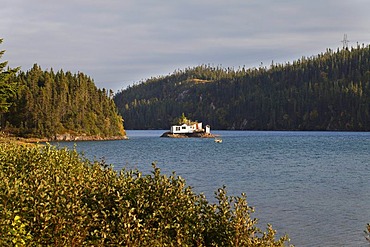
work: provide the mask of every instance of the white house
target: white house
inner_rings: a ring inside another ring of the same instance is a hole
[[[170,132],[173,134],[184,134],[188,133],[201,132],[205,130],[202,127],[202,123],[198,123],[194,122],[196,123],[192,123],[189,125],[185,124],[179,125],[175,125],[171,126],[171,128]],[[206,127],[206,132],[209,133],[210,132],[210,128],[208,124]],[[208,132],[207,131],[208,129]]]

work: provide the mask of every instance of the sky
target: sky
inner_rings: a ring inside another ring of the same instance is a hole
[[[170,75],[176,70],[205,64],[213,66],[230,67],[237,69],[242,67],[251,68],[263,65],[268,67],[272,63],[285,63],[295,61],[303,56],[310,57],[330,49],[342,48],[342,41],[345,33],[349,42],[349,46],[366,45],[370,44],[370,5],[368,0],[186,0],[65,0],[61,1],[43,0],[0,0],[0,36],[3,40],[0,50],[7,50],[0,61],[7,61],[10,67],[21,67],[22,71],[28,71],[36,63],[44,70],[82,72],[91,77],[99,88],[111,89],[115,92],[152,77]]]

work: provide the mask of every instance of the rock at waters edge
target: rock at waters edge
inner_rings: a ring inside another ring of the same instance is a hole
[[[170,132],[166,132],[162,134],[161,137],[176,138],[214,138],[217,136],[212,134],[211,133],[201,132],[188,133],[176,134]]]

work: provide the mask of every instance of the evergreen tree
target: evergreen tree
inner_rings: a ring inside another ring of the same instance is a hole
[[[0,114],[7,112],[11,104],[10,99],[15,96],[16,87],[16,83],[14,82],[10,82],[9,79],[20,69],[18,68],[13,69],[7,68],[6,69],[8,62],[6,61],[2,62],[0,62]],[[0,58],[3,58],[2,57],[5,52],[5,50],[1,50],[0,53]],[[3,39],[0,39],[0,45],[3,41]]]
[[[4,115],[4,120],[7,121],[9,126],[8,131],[20,136],[31,137],[47,137],[52,138],[60,134],[68,134],[76,136],[97,136],[103,138],[117,136],[124,136],[123,120],[117,113],[117,109],[112,99],[108,97],[106,89],[98,89],[91,78],[81,73],[74,74],[61,70],[56,73],[51,69],[50,71],[44,71],[36,64],[28,71],[19,73],[11,79],[19,82],[19,86],[15,96],[14,105],[9,108],[9,113]]]
[[[230,68],[212,67],[205,65],[175,71],[173,74],[164,77],[152,78],[141,83],[131,86],[115,95],[114,100],[121,114],[125,119],[126,129],[167,129],[177,117],[184,113],[191,119],[197,119],[211,125],[213,129],[266,130],[337,130],[370,131],[370,46],[359,46],[353,48],[334,51],[330,49],[316,56],[302,58],[287,64],[278,64],[272,63],[270,67],[246,69],[244,67],[236,69]]]

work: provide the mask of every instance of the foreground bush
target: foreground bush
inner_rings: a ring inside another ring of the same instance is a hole
[[[247,204],[245,195],[238,197],[228,197],[224,187],[215,194],[219,202],[215,204],[208,203],[204,196],[195,194],[190,187],[187,187],[184,180],[174,174],[168,177],[161,174],[159,169],[154,166],[152,174],[144,176],[138,171],[122,171],[118,173],[102,162],[92,162],[79,155],[75,150],[57,149],[48,145],[43,147],[0,144],[0,246],[14,245],[49,246],[108,246],[112,245],[127,246],[283,246],[287,241],[287,235],[275,241],[275,232],[269,224],[264,233],[256,226],[257,220],[250,217],[253,209]]]

